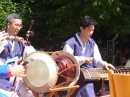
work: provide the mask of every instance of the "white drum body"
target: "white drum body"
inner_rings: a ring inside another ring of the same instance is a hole
[[[60,87],[65,86],[71,86],[75,85],[79,78],[80,72],[79,66],[74,56],[69,53],[63,51],[51,52],[49,52],[37,51],[30,54],[26,57],[24,61],[31,60],[33,59],[34,60],[26,64],[28,67],[26,75],[28,76],[24,77],[23,78],[23,79],[25,83],[31,90],[36,92],[38,93],[42,93],[49,92],[50,88]]]

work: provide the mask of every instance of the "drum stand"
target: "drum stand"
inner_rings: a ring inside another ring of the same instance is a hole
[[[46,97],[52,97],[54,95],[56,97],[60,97],[57,92],[61,91],[65,91],[69,90],[68,95],[67,93],[66,97],[70,97],[73,93],[75,90],[75,89],[79,88],[79,85],[74,85],[76,86],[68,86],[55,88],[52,89],[50,88],[49,92]],[[32,92],[34,96],[35,97],[39,97],[39,94],[35,92],[32,91]]]
[[[101,79],[102,81],[102,87],[101,92],[101,96],[98,97],[110,97],[110,93],[105,93],[104,84],[105,81],[108,81],[108,79],[103,78]]]

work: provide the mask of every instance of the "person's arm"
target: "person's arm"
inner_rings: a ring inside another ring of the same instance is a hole
[[[24,50],[23,56],[23,60],[24,59],[31,53],[36,51],[34,47],[31,45],[30,46],[26,46]]]
[[[110,69],[108,68],[115,69],[113,65],[109,63],[107,63],[107,62],[102,60],[99,50],[97,45],[95,43],[94,50],[94,63],[95,67],[100,68],[104,67],[105,68],[108,70]]]
[[[10,67],[7,66],[9,65],[0,65],[0,79],[2,79],[7,78],[12,76],[10,73]]]
[[[103,66],[106,62],[102,60],[99,50],[97,45],[95,43],[94,48],[94,66],[96,67],[100,67],[98,68],[102,67],[103,67]]]
[[[74,56],[79,64],[79,65],[83,65],[81,64],[85,63],[86,57],[82,56]],[[69,53],[73,55],[73,51],[74,52],[72,48],[67,44],[66,43],[63,49],[63,51],[69,52]]]
[[[0,65],[0,79],[2,79],[14,76],[19,77],[25,76],[25,70],[24,66],[20,65],[17,64],[20,62],[21,62],[22,58],[18,59],[14,64],[15,65],[8,65],[6,64]]]
[[[0,32],[0,53],[4,50],[4,46],[8,43],[6,39],[8,35],[8,33],[4,33]]]

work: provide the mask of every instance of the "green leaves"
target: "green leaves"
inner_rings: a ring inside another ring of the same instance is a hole
[[[20,34],[25,35],[31,20],[34,19],[35,21],[34,26],[33,24],[33,29],[36,34],[35,35],[36,40],[38,36],[38,42],[45,44],[45,42],[52,41],[56,41],[60,39],[64,40],[72,36],[77,32],[79,31],[79,22],[82,17],[86,15],[89,15],[93,17],[98,23],[95,30],[96,32],[105,33],[108,37],[112,35],[114,35],[119,32],[121,34],[119,35],[124,35],[124,36],[130,33],[129,29],[130,27],[130,4],[128,0],[72,0],[74,1],[68,0],[18,0],[4,0],[0,2],[0,30],[6,29],[5,28],[5,20],[7,15],[13,12],[16,12],[20,14],[23,18],[23,24],[24,26]],[[61,41],[59,41],[59,45]],[[39,46],[38,44],[37,47]]]
[[[1,1],[0,4],[0,29],[1,31],[5,29],[6,25],[6,20],[5,22],[7,15],[9,15],[11,13],[16,12],[16,5],[18,4],[14,3],[13,3],[9,0],[4,0],[6,1]]]

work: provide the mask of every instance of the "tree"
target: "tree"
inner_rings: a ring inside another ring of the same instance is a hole
[[[24,26],[20,33],[23,37],[24,36],[27,30],[31,20],[34,19],[35,23],[34,21],[33,29],[35,33],[35,36],[31,38],[30,39],[35,47],[39,49],[41,48],[45,48],[47,50],[57,50],[61,49],[62,43],[67,39],[72,36],[77,32],[79,31],[79,21],[83,16],[88,15],[92,16],[98,23],[95,30],[95,34],[93,36],[96,40],[97,43],[100,39],[101,44],[103,44],[104,39],[112,39],[115,34],[119,34],[120,37],[124,37],[122,41],[127,41],[129,40],[125,37],[129,35],[130,22],[129,19],[130,15],[129,8],[130,8],[128,0],[77,0],[73,1],[67,0],[12,0],[12,2],[9,0],[11,4],[9,11],[6,12],[6,9],[3,8],[4,12],[3,10],[4,15],[0,18],[2,18],[1,20],[10,12],[18,12],[22,15],[23,19],[23,22]],[[3,26],[0,26],[2,28],[3,30]],[[5,15],[4,11],[5,12],[7,13]],[[13,8],[15,10],[11,10]]]
[[[1,1],[0,4],[0,23],[1,21],[0,25],[0,29],[1,31],[5,29],[6,25],[6,19],[7,15],[10,15],[8,14],[16,12],[16,5],[18,4],[14,3],[13,3],[9,0],[5,0],[7,1]]]

